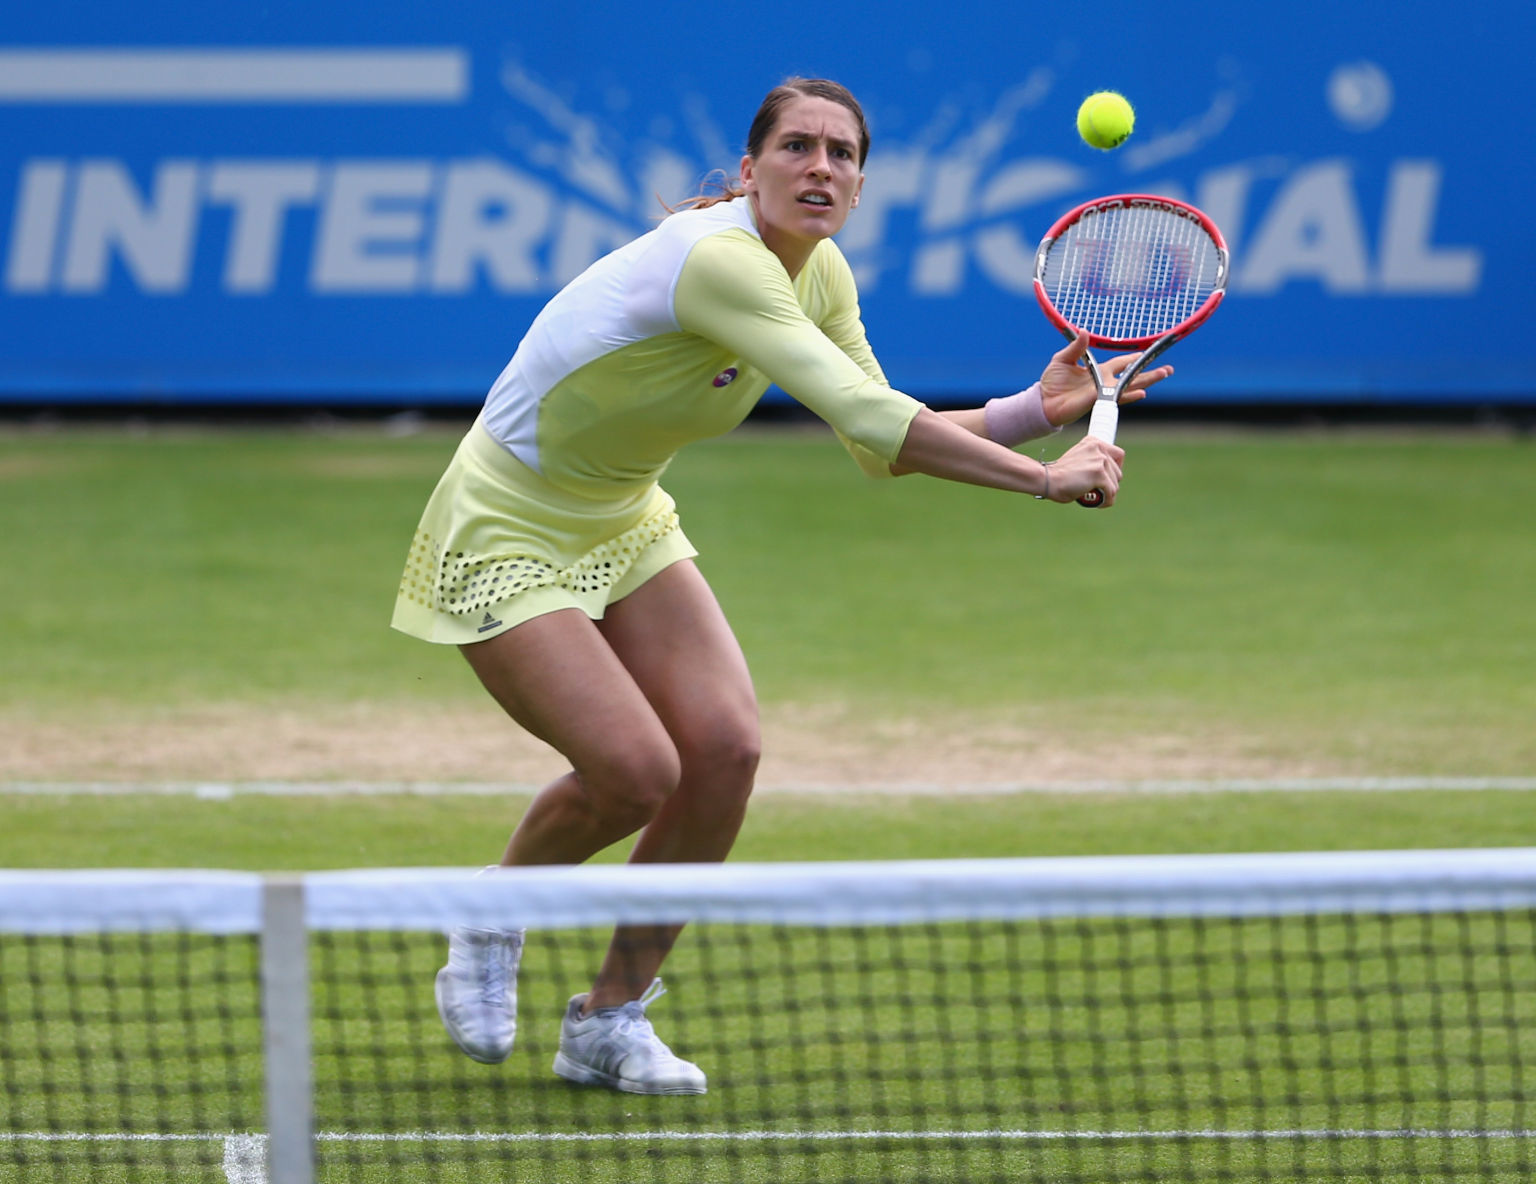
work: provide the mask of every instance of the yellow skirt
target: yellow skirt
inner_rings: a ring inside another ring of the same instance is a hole
[[[682,531],[672,498],[656,484],[612,500],[587,499],[556,488],[501,447],[478,420],[464,438],[423,512],[401,579],[392,621],[394,629],[434,643],[459,644],[487,639],[534,617],[564,608],[579,608],[593,619],[601,619],[606,608],[673,563],[698,554]]]

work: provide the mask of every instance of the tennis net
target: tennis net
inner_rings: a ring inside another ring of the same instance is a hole
[[[478,877],[458,869],[328,872],[290,878],[207,872],[0,872],[0,1182],[79,1179],[304,1184],[310,1181],[1055,1181],[1529,1181],[1536,1158],[1536,850],[1504,850],[877,863],[545,868]],[[660,925],[689,923],[664,972],[669,994],[650,1012],[660,1036],[709,1075],[703,1097],[646,1097],[571,1086],[550,1072],[566,1000],[591,983],[614,924]],[[516,1048],[502,1065],[475,1064],[452,1047],[437,1018],[432,991],[450,925],[527,925]]]

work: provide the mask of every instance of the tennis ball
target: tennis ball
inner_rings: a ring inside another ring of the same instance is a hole
[[[1090,146],[1102,150],[1115,149],[1128,138],[1134,128],[1134,108],[1121,94],[1109,90],[1091,94],[1080,106],[1077,116],[1077,128],[1082,139]]]

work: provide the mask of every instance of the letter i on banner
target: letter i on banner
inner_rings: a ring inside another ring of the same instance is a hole
[[[66,163],[55,160],[32,160],[27,162],[20,183],[6,266],[6,286],[9,291],[20,293],[42,293],[51,289],[68,174]]]

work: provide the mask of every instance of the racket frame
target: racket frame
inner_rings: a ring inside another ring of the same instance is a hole
[[[1189,317],[1160,333],[1118,337],[1090,331],[1090,345],[1094,347],[1132,350],[1149,348],[1170,335],[1176,340],[1186,336],[1206,320],[1224,298],[1229,269],[1229,251],[1221,231],[1207,215],[1192,205],[1172,198],[1148,194],[1123,194],[1094,199],[1074,207],[1056,221],[1042,239],[1036,251],[1033,284],[1037,300],[1048,319],[1070,340],[1081,330],[1058,310],[1046,290],[1044,282],[1047,261],[1055,244],[1070,227],[1087,217],[1114,209],[1152,208],[1164,210],[1194,222],[1207,234],[1215,245],[1217,269],[1210,294]]]
[[[1034,287],[1037,300],[1049,321],[1069,340],[1075,340],[1082,330],[1061,314],[1045,291],[1044,278],[1047,261],[1055,244],[1070,227],[1086,217],[1112,209],[1161,208],[1196,222],[1215,244],[1217,269],[1211,293],[1190,316],[1162,333],[1119,338],[1089,331],[1089,347],[1142,351],[1139,357],[1122,372],[1117,382],[1107,383],[1091,352],[1085,352],[1084,362],[1099,392],[1089,418],[1088,434],[1114,444],[1118,426],[1120,398],[1136,377],[1172,345],[1199,327],[1223,301],[1231,259],[1225,239],[1216,224],[1198,208],[1172,198],[1149,194],[1123,194],[1097,198],[1073,208],[1057,220],[1042,239],[1036,253]],[[1092,509],[1104,504],[1104,493],[1095,489],[1077,500]]]

